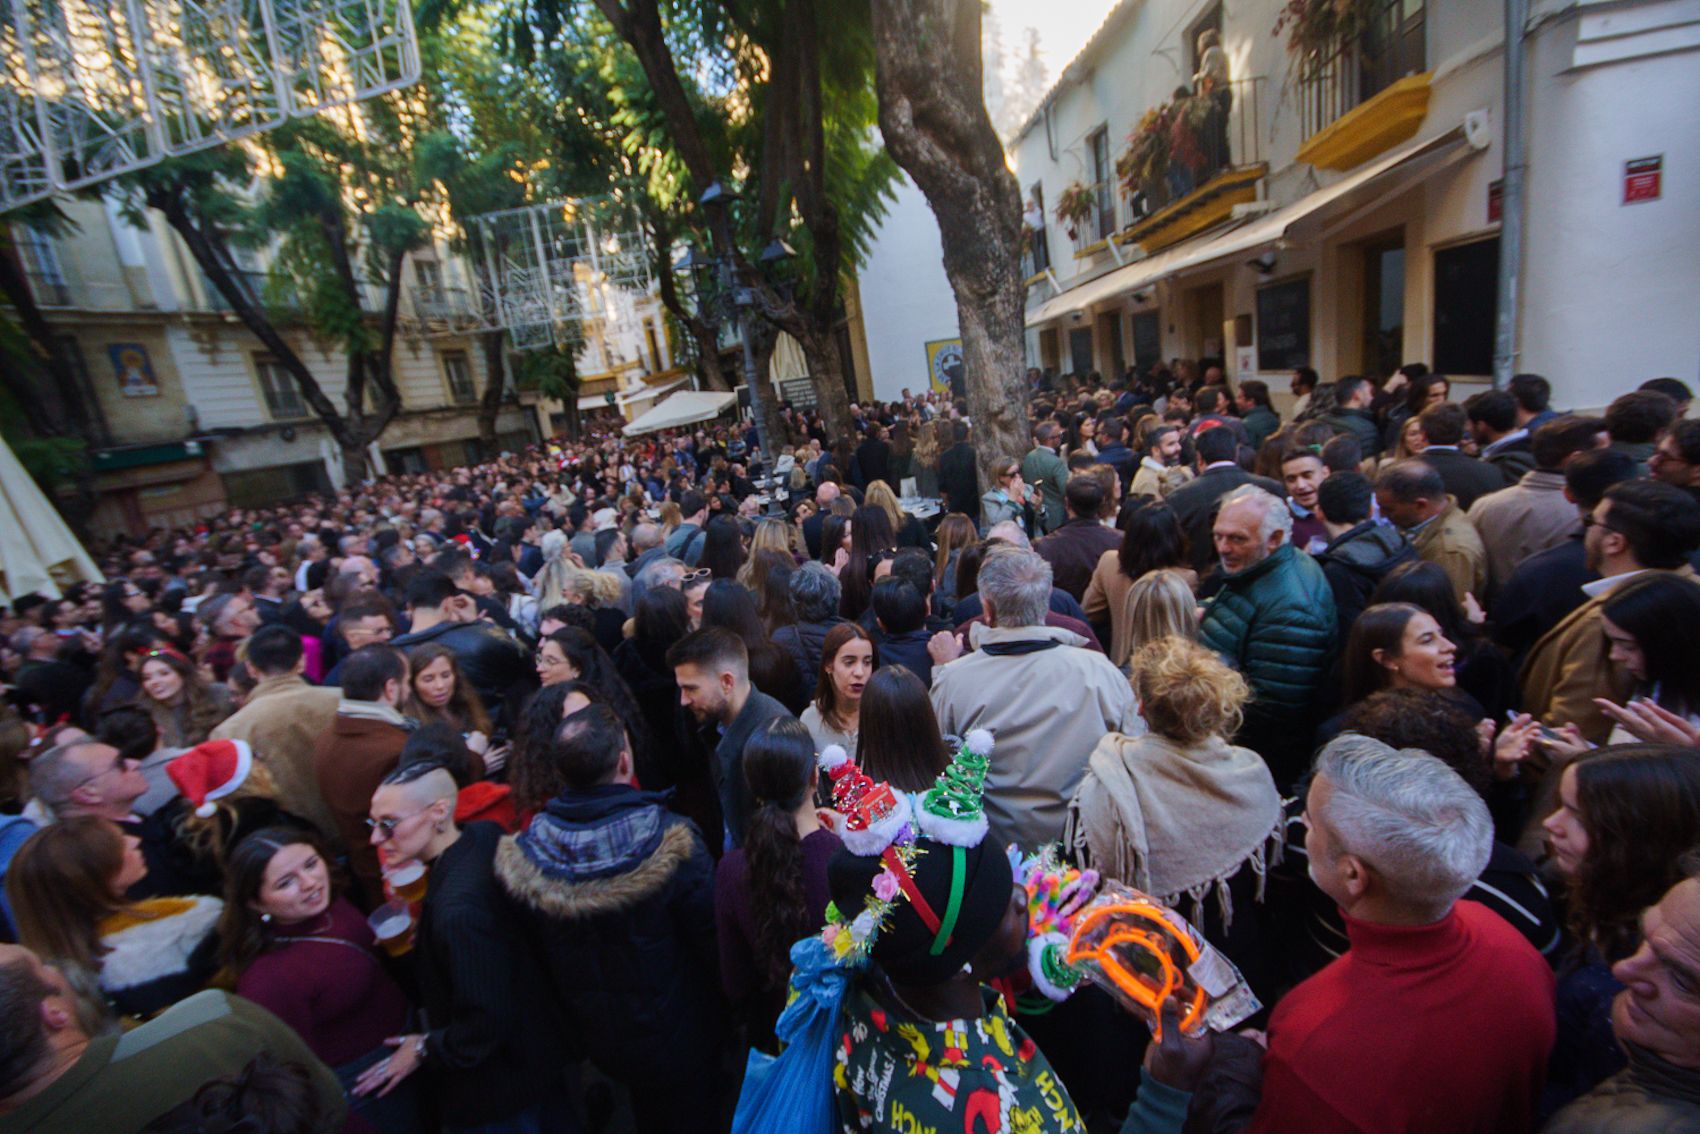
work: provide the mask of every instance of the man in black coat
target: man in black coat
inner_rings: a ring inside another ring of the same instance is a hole
[[[889,482],[890,443],[886,440],[886,430],[876,422],[868,427],[866,438],[856,449],[856,458],[860,473],[859,487],[865,488],[875,480]],[[898,486],[892,486],[895,492]]]
[[[391,1055],[364,1071],[355,1084],[354,1094],[382,1091],[412,1075],[435,1094],[444,1124],[451,1130],[506,1122],[516,1129],[559,1129],[569,1124],[570,1103],[559,1076],[564,1062],[561,1022],[552,1010],[545,977],[496,881],[494,865],[502,830],[494,823],[473,822],[460,829],[455,823],[456,783],[440,764],[422,761],[390,772],[373,796],[370,813],[373,843],[385,847],[389,862],[416,861],[429,866],[428,887],[416,925],[411,957],[429,1030],[401,1036]]]
[[[1330,536],[1326,548],[1316,556],[1335,598],[1340,642],[1345,642],[1352,625],[1367,606],[1376,587],[1394,568],[1417,559],[1416,551],[1397,528],[1370,519],[1374,497],[1372,483],[1360,473],[1349,471],[1332,474],[1318,486],[1316,510]]]
[[[1166,500],[1188,538],[1191,562],[1201,577],[1216,565],[1212,531],[1217,509],[1222,498],[1242,485],[1252,484],[1281,499],[1285,498],[1284,487],[1271,479],[1254,475],[1240,467],[1235,461],[1238,445],[1234,434],[1226,428],[1217,427],[1201,433],[1195,442],[1198,477],[1172,492]]]
[[[520,835],[503,838],[496,859],[496,877],[520,912],[526,938],[540,946],[548,975],[541,988],[553,989],[569,1034],[577,1037],[602,1072],[629,1087],[638,1134],[690,1134],[720,1130],[719,1061],[722,1036],[712,860],[695,826],[666,809],[664,796],[633,787],[632,756],[618,718],[606,705],[592,705],[566,718],[553,737],[552,757],[567,786]]]
[[[1465,436],[1467,421],[1466,410],[1454,403],[1447,402],[1427,407],[1419,416],[1419,425],[1428,443],[1420,457],[1439,474],[1448,494],[1456,499],[1459,508],[1467,511],[1477,498],[1507,487],[1504,473],[1494,466],[1463,453],[1459,448]]]
[[[472,597],[459,589],[449,577],[433,569],[418,573],[408,584],[407,597],[413,627],[409,633],[393,639],[391,644],[409,654],[424,644],[436,642],[453,650],[460,673],[477,691],[481,701],[497,728],[510,725],[522,701],[537,688],[536,670],[522,647],[504,631],[477,618]]]
[[[939,463],[940,488],[946,511],[962,513],[978,524],[980,516],[980,493],[976,452],[968,442],[969,432],[968,423],[959,419],[952,423],[953,445],[940,456]]]

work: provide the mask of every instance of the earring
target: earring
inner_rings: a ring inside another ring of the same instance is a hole
[[[268,912],[265,912],[260,915],[260,918],[263,923],[270,924],[273,919],[273,915]]]

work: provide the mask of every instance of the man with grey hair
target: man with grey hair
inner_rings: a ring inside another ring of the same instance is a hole
[[[126,892],[129,899],[194,894],[222,894],[224,880],[216,863],[199,860],[177,831],[186,805],[179,797],[144,817],[136,813],[136,802],[150,789],[138,760],[125,758],[116,748],[80,732],[31,759],[29,767],[30,796],[56,821],[79,817],[106,819],[137,839],[149,872]]]
[[[652,558],[644,568],[635,574],[631,587],[631,597],[634,610],[638,602],[648,590],[657,587],[680,588],[682,580],[688,569],[683,562],[673,557],[661,556]]]
[[[1415,749],[1399,750],[1358,734],[1346,734],[1322,749],[1305,803],[1306,845],[1312,878],[1343,910],[1350,950],[1287,995],[1270,1016],[1261,1100],[1248,1130],[1397,1130],[1426,1134],[1460,1131],[1531,1131],[1555,1031],[1552,972],[1537,951],[1505,920],[1477,902],[1459,901],[1488,861],[1493,841],[1492,821],[1480,796],[1443,761]]]
[[[662,529],[654,523],[642,522],[632,528],[630,536],[630,547],[632,558],[625,568],[629,575],[635,580],[638,574],[656,560],[665,556]],[[633,598],[634,606],[638,595],[634,594]]]
[[[773,641],[786,649],[794,661],[807,696],[812,699],[817,685],[825,637],[832,627],[845,620],[838,614],[842,591],[838,578],[822,564],[809,561],[790,574],[787,586],[796,620],[791,624],[777,628],[772,635]]]
[[[988,622],[970,629],[974,651],[942,665],[935,660],[931,698],[942,730],[961,736],[978,727],[990,730],[996,739],[985,791],[985,807],[994,840],[1032,850],[1061,838],[1068,803],[1080,781],[1089,755],[1106,732],[1143,733],[1128,680],[1105,656],[1086,648],[1086,638],[1065,629],[1045,625],[1052,588],[1051,566],[1034,552],[1013,547],[994,547],[984,558],[978,582]]]
[[[1315,700],[1331,664],[1336,646],[1337,623],[1333,593],[1320,566],[1289,543],[1292,515],[1281,498],[1249,484],[1225,495],[1211,530],[1221,572],[1221,587],[1208,605],[1199,628],[1199,640],[1244,675],[1254,693],[1234,742],[1258,752],[1269,764],[1278,786],[1287,791],[1303,769],[1316,725]]]

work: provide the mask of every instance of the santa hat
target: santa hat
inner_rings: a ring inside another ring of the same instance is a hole
[[[247,742],[240,740],[213,740],[197,745],[171,761],[167,766],[168,774],[181,793],[195,808],[195,815],[210,819],[216,812],[215,801],[230,795],[246,781],[253,767],[252,749]]]
[[[818,757],[819,766],[829,776],[834,807],[845,816],[844,828],[839,834],[846,847],[855,855],[878,856],[899,839],[912,820],[908,798],[883,781],[875,781],[864,773],[842,746],[834,744],[824,749]]]
[[[988,832],[988,822],[984,812],[983,795],[994,738],[988,730],[977,729],[970,732],[936,782],[922,797],[915,816],[920,832],[928,838],[953,846],[970,847],[978,845]]]

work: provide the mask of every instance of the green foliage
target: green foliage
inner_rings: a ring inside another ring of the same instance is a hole
[[[28,416],[10,391],[0,386],[0,435],[26,470],[51,497],[58,488],[71,485],[90,468],[88,448],[84,439],[69,437],[39,437],[28,432],[25,422]],[[20,334],[9,320],[0,321],[4,343],[0,348],[7,357],[6,365],[13,365],[15,344],[12,340]]]
[[[527,351],[519,355],[515,378],[516,388],[522,390],[536,390],[547,398],[563,401],[576,400],[579,381],[576,365],[576,355],[582,346],[582,342],[564,344],[560,349]]]

